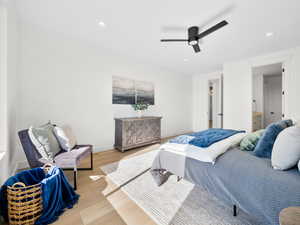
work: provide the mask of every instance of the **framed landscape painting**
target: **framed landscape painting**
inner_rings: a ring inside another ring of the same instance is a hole
[[[145,104],[154,105],[154,84],[150,82],[138,81],[133,80],[116,76],[112,76],[112,103],[115,104],[135,104],[140,103]]]
[[[154,84],[150,82],[136,81],[135,80],[136,98],[136,103],[141,103],[145,104],[154,105]]]
[[[130,79],[113,76],[112,89],[113,89],[112,103],[115,104],[135,104],[136,100],[135,81]]]

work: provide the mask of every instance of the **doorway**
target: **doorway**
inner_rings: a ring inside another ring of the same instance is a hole
[[[283,65],[282,63],[277,63],[253,68],[253,81],[252,112],[252,127],[254,131],[265,128],[270,124],[278,121],[282,119],[284,114],[284,109],[283,104],[284,100],[283,81],[284,80]]]
[[[220,78],[213,79],[208,81],[208,104],[209,102],[208,110],[209,108],[208,115],[208,128],[222,128],[223,126],[223,86],[222,77]]]
[[[265,127],[270,124],[275,122],[281,120],[282,116],[282,76],[281,74],[279,75],[273,75],[267,76],[267,75],[263,77],[264,87],[264,91],[263,89],[264,95],[264,127]]]

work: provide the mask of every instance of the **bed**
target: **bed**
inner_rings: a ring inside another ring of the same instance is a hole
[[[151,170],[152,175],[158,185],[162,185],[168,178],[169,174],[174,174],[206,189],[222,201],[231,206],[235,205],[256,219],[261,224],[279,224],[278,214],[284,208],[291,206],[300,206],[300,173],[296,168],[288,171],[277,171],[272,169],[270,160],[256,157],[248,152],[239,151],[239,148],[230,146],[224,153],[219,155],[215,162],[204,162],[189,154],[164,146],[159,151],[153,163]]]

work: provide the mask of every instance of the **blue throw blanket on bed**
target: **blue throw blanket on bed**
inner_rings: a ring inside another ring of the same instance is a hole
[[[29,170],[21,172],[12,177],[7,180],[0,190],[0,213],[7,221],[7,212],[8,208],[7,204],[6,193],[7,186],[11,186],[17,182],[22,182],[27,185],[31,185],[41,183],[42,185],[43,212],[40,218],[36,222],[35,224],[49,224],[57,220],[59,215],[63,212],[65,208],[71,208],[77,203],[79,196],[75,192],[68,182],[62,170],[56,167],[52,167],[50,171],[45,175],[45,174],[42,168],[36,168]]]
[[[246,131],[233,130],[229,129],[224,129],[212,128],[207,130],[206,130],[189,134],[187,135],[182,135],[170,140],[169,142],[171,143],[184,144],[190,144],[198,147],[205,148],[217,142],[225,139],[238,133],[242,133]]]

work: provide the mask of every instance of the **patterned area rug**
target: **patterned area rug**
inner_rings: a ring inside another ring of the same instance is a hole
[[[151,165],[157,151],[153,151],[135,157],[101,167],[102,171],[116,184],[123,187],[121,189],[159,225],[252,225],[256,224],[249,216],[240,210],[237,217],[232,217],[232,208],[225,205],[205,190],[184,180],[177,182],[177,177],[172,175],[166,183],[159,187],[155,183],[148,169]]]

